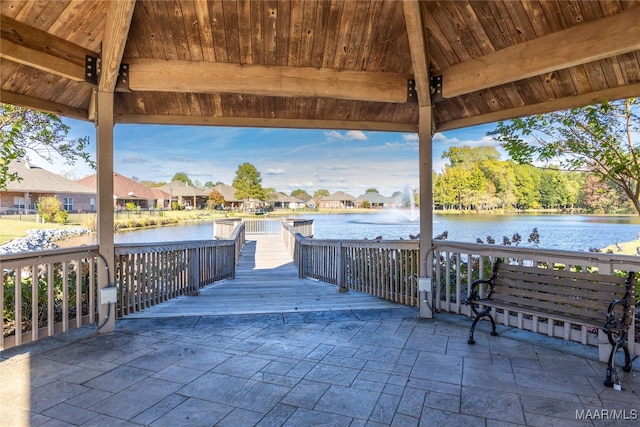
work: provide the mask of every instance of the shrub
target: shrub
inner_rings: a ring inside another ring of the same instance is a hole
[[[56,214],[62,210],[62,204],[59,199],[54,196],[49,196],[43,198],[38,201],[37,205],[37,209],[40,216],[44,222],[52,222],[56,220]]]

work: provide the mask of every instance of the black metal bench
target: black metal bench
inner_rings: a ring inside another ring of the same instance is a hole
[[[625,354],[625,365],[623,369],[627,372],[631,370],[631,360],[627,342],[628,331],[635,306],[635,290],[636,280],[634,272],[630,272],[626,278],[620,276],[549,269],[508,264],[499,259],[493,264],[493,275],[488,279],[477,280],[472,283],[470,293],[466,301],[475,316],[470,329],[468,344],[475,344],[474,332],[479,319],[488,318],[492,326],[491,336],[496,336],[496,321],[494,317],[495,310],[502,310],[507,318],[510,311],[538,318],[547,318],[550,326],[556,321],[603,330],[612,346],[610,354],[605,385],[614,386],[612,378],[615,374],[614,358],[618,349],[622,348]]]

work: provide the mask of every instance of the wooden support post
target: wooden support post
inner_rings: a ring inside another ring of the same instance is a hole
[[[97,146],[96,150],[97,170],[97,236],[99,248],[99,254],[108,262],[108,267],[103,265],[103,260],[99,261],[98,289],[101,289],[113,284],[115,286],[114,226],[113,146],[114,124],[113,108],[114,104],[114,94],[110,92],[98,92],[97,97]],[[117,308],[115,304],[99,304],[99,325],[105,324],[98,332],[103,333],[115,331],[115,321]],[[99,291],[97,297],[100,303],[101,292]]]
[[[419,245],[420,265],[419,279],[424,285],[420,293],[420,317],[429,318],[433,317],[434,302],[433,297],[432,269],[433,209],[432,176],[432,109],[430,105],[419,107],[419,154],[420,210],[420,241]]]

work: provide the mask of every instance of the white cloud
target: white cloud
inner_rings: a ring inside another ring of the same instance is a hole
[[[416,141],[408,141],[408,140],[404,142],[389,142],[384,144],[384,148],[389,148],[395,150],[417,150],[419,147],[419,143]]]
[[[280,168],[268,168],[266,172],[264,173],[267,175],[282,175],[286,174],[286,171],[284,169]]]
[[[361,131],[354,130],[350,130],[343,134],[337,131],[326,132],[325,135],[328,139],[333,140],[356,140],[363,141],[369,139],[365,133]]]
[[[404,134],[403,136],[403,140],[409,142],[418,142],[419,140],[419,135],[414,133],[410,134]]]
[[[368,138],[365,134],[364,132],[351,130],[351,131],[346,132],[345,137],[350,140],[368,140]]]

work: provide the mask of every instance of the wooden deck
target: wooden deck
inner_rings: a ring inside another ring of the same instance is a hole
[[[182,296],[142,311],[125,316],[126,319],[160,317],[172,317],[278,313],[403,308],[404,306],[391,303],[371,295],[354,291],[339,293],[334,285],[307,279],[299,279],[297,270],[283,243],[280,235],[253,235],[248,237],[237,266],[235,279],[222,281],[201,289],[200,296]]]

